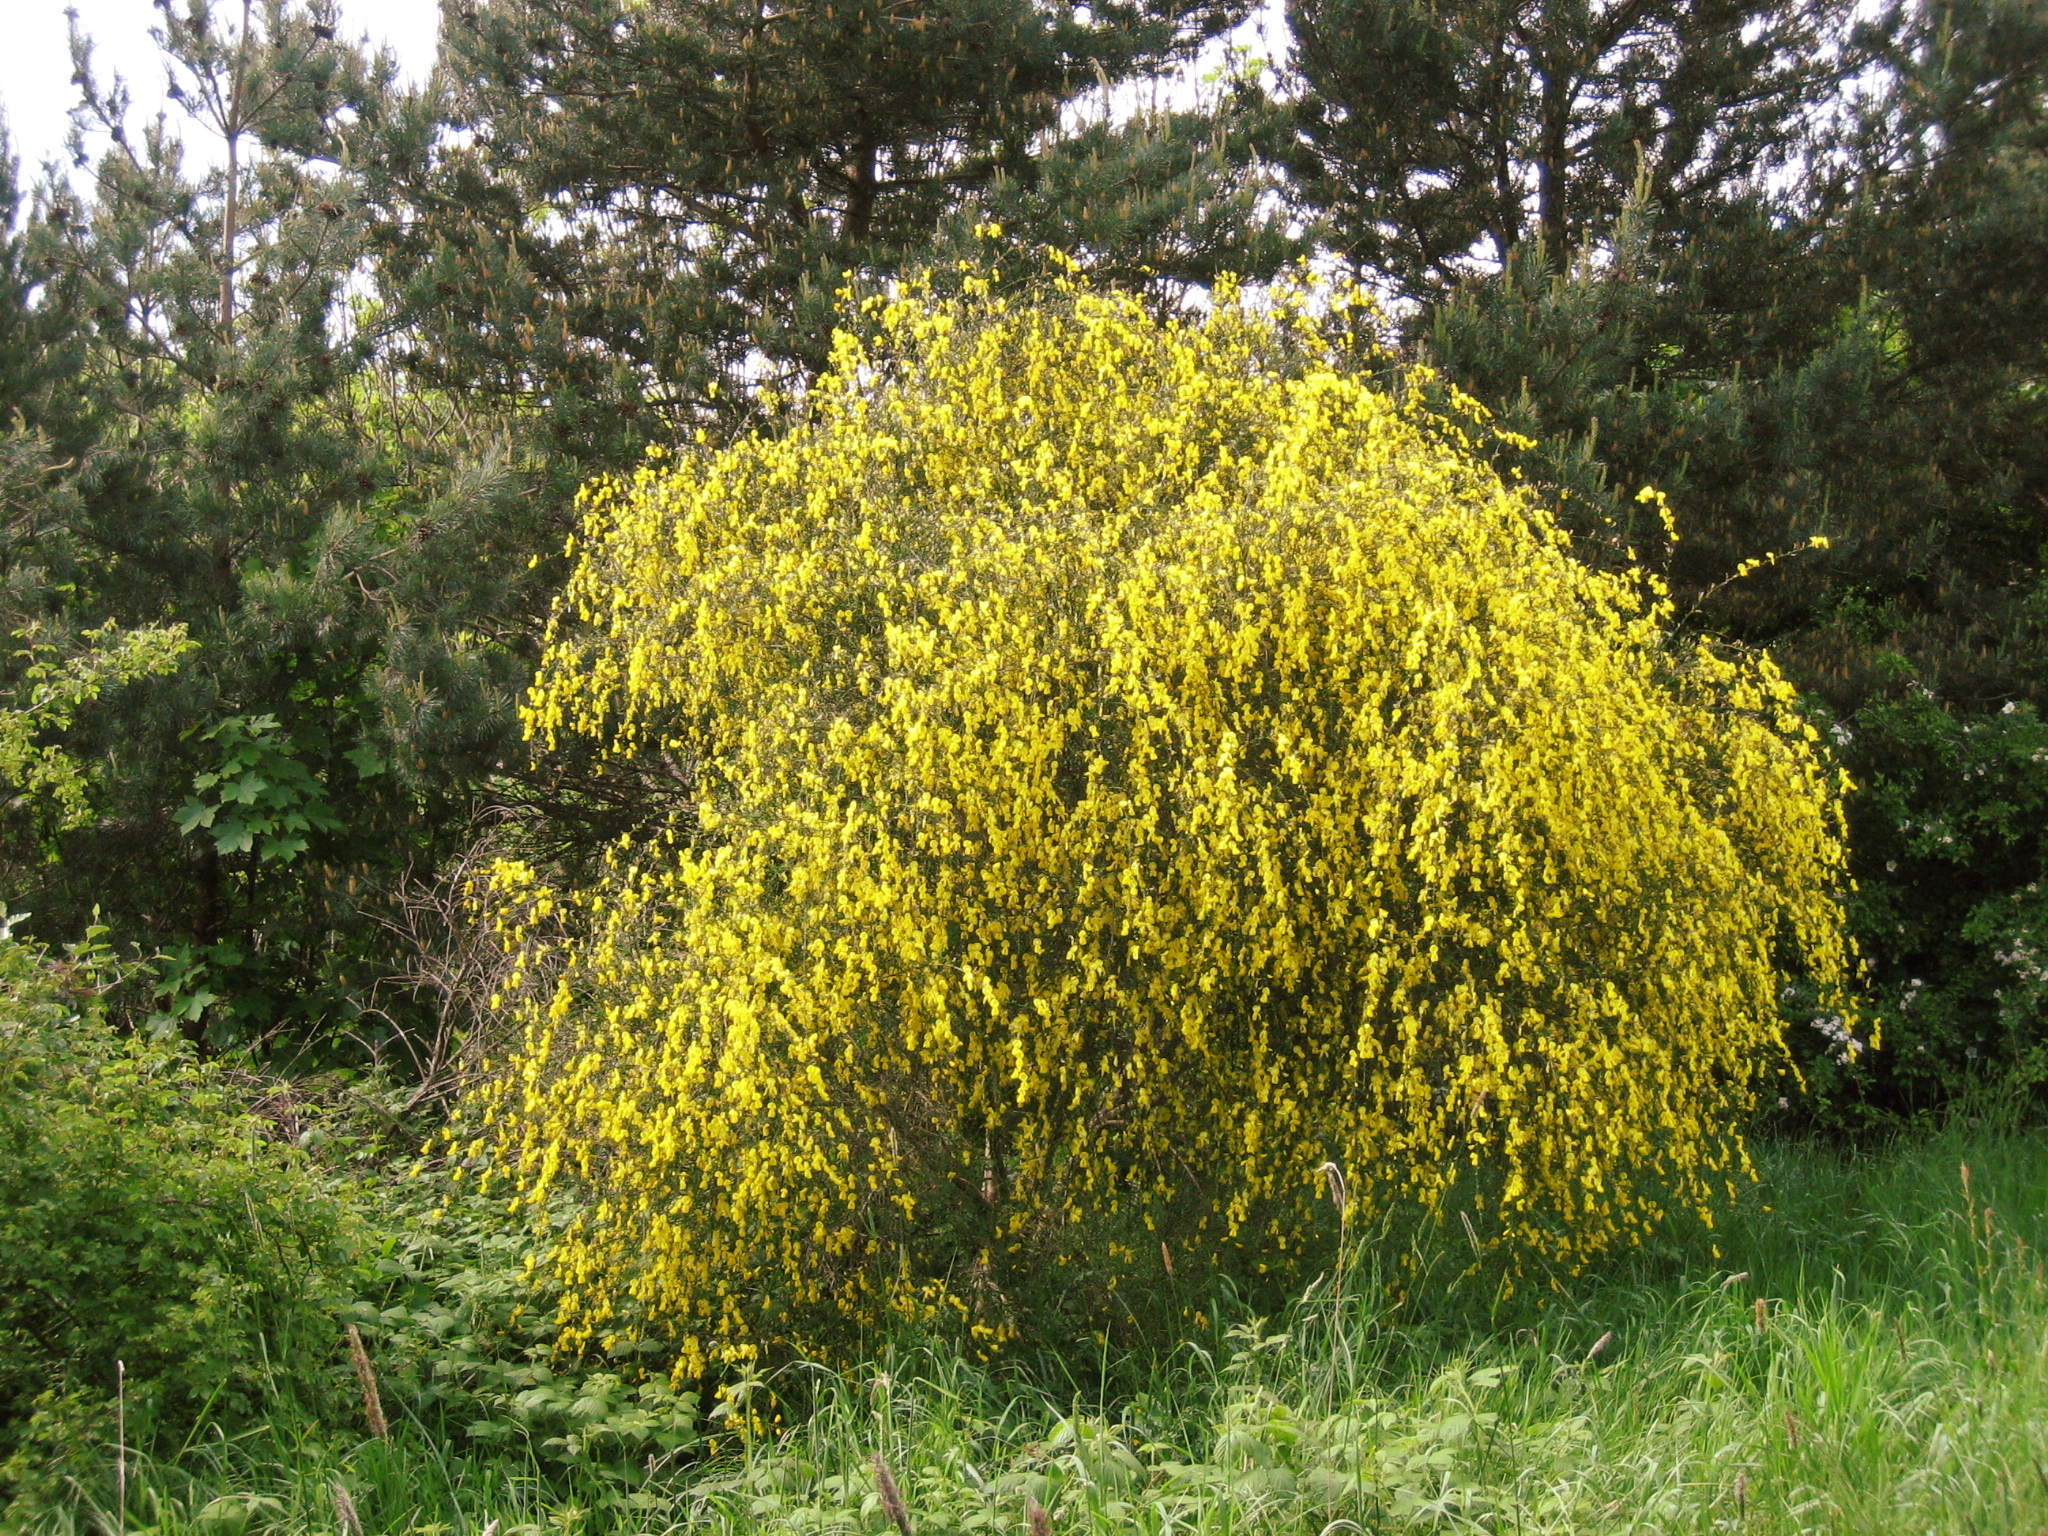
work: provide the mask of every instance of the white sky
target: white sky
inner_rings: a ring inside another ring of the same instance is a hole
[[[25,182],[33,180],[45,159],[61,159],[69,109],[75,104],[65,14],[68,3],[78,11],[82,27],[94,43],[94,71],[104,87],[116,72],[126,79],[134,100],[132,121],[139,123],[153,117],[163,103],[164,74],[148,32],[159,16],[148,0],[9,0],[4,38],[0,38],[0,102]],[[339,0],[344,33],[366,34],[394,49],[408,78],[419,78],[431,67],[438,23],[437,0]],[[190,152],[205,159],[208,148],[195,137],[187,140]]]

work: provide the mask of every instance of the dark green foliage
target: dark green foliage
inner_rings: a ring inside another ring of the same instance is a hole
[[[45,484],[53,469],[78,443],[67,429],[73,413],[71,383],[83,358],[72,302],[48,269],[31,255],[20,221],[19,165],[0,121],[0,503],[12,528],[49,516]],[[11,590],[34,574],[20,572],[11,550],[0,552],[0,592]]]
[[[452,122],[466,132],[408,185],[413,206],[382,273],[416,322],[410,366],[440,387],[520,400],[545,412],[554,443],[613,462],[639,443],[746,417],[761,386],[798,387],[823,364],[842,288],[943,259],[979,219],[1003,219],[1015,236],[1077,247],[1112,273],[1199,281],[1223,267],[1270,271],[1290,246],[1259,212],[1249,163],[1263,117],[1256,91],[1234,91],[1224,112],[1161,114],[1126,127],[1061,133],[1061,120],[1082,92],[1140,77],[1181,57],[1236,18],[1228,6],[1203,0],[1041,7],[1014,0],[801,0],[769,10],[728,0],[659,0],[622,9],[603,0],[488,0],[450,10],[443,40]]]
[[[577,481],[683,432],[752,419],[760,386],[799,386],[822,355],[839,285],[949,258],[989,219],[1086,250],[1106,274],[1185,287],[1227,267],[1271,270],[1293,248],[1261,205],[1257,150],[1272,114],[1242,82],[1203,108],[1055,131],[1079,94],[1179,57],[1230,18],[1200,6],[1052,14],[1000,0],[919,13],[810,5],[768,23],[728,6],[505,3],[451,14],[444,86],[401,92],[392,62],[342,38],[330,0],[180,0],[157,29],[183,121],[134,129],[120,84],[100,82],[80,41],[81,121],[113,141],[72,188],[46,187],[0,251],[0,364],[23,415],[0,452],[11,517],[0,547],[0,617],[70,643],[92,626],[183,623],[198,647],[174,678],[129,687],[77,721],[65,745],[100,766],[95,817],[56,843],[20,826],[0,854],[0,886],[48,932],[72,932],[98,903],[119,935],[165,957],[153,1015],[218,1048],[262,1036],[284,1050],[429,1054],[415,906],[504,805],[520,807],[535,847],[572,860],[680,789],[662,774],[529,773],[513,712],[555,581]],[[227,165],[195,172],[180,139],[191,131],[227,144]],[[460,916],[452,884],[438,896],[442,917]]]
[[[1003,228],[1014,246],[1048,246],[1082,264],[1093,280],[1155,293],[1170,302],[1230,274],[1264,280],[1309,250],[1268,204],[1278,187],[1267,166],[1284,148],[1284,117],[1250,80],[1235,78],[1219,83],[1192,109],[1140,111],[1121,121],[1103,120],[1072,127],[1051,139],[1019,174],[1001,174],[973,196],[967,207]],[[957,238],[964,216],[943,234]]]
[[[211,835],[217,855],[256,854],[259,863],[294,859],[309,846],[307,837],[343,829],[323,786],[308,773],[289,742],[280,737],[274,716],[230,717],[200,733],[200,740],[215,742],[222,753],[214,768],[194,778],[195,797],[179,812],[178,829],[188,835],[203,829]],[[364,778],[382,770],[374,752],[365,745],[346,755]]]
[[[1855,147],[1863,207],[1852,226],[1869,252],[1870,278],[1896,301],[1923,366],[1977,375],[1990,393],[2011,382],[2015,368],[2037,380],[2048,361],[2048,322],[2039,299],[2048,288],[2048,12],[2030,0],[1965,0],[1956,4],[1898,4],[1865,30],[1866,44],[1884,66],[1892,87],[1866,107]]]
[[[2040,977],[2048,917],[2040,892],[2048,873],[2048,742],[2039,714],[2048,701],[2048,12],[2022,0],[1978,0],[1894,11],[1875,28],[1894,85],[1867,110],[1859,144],[1863,201],[1844,220],[1844,260],[1867,285],[1889,382],[1864,444],[1843,463],[1909,464],[1889,507],[1872,495],[1855,510],[1891,537],[1872,542],[1885,557],[1833,582],[1788,648],[1851,732],[1841,751],[1866,791],[1854,810],[1858,925],[1892,1047],[1843,1084],[1837,1111],[1851,1122],[1997,1095],[2042,1102],[2048,1019]]]
[[[1485,262],[1499,266],[1539,242],[1553,267],[1607,233],[1633,196],[1647,207],[1659,250],[1668,250],[1754,197],[1760,175],[1788,160],[1805,116],[1831,88],[1849,59],[1827,49],[1847,8],[1837,0],[1642,0],[1613,4],[1478,0],[1426,6],[1409,0],[1293,0],[1288,9],[1304,89],[1296,110],[1301,139],[1289,162],[1305,200],[1324,214],[1326,237],[1344,258],[1417,294],[1436,294]]]
[[[410,1179],[397,1155],[418,1142],[403,1093],[338,1078],[296,1085],[255,1075],[228,1059],[202,1063],[181,1038],[119,1033],[105,1019],[105,991],[123,981],[98,931],[60,956],[0,933],[0,1504],[30,1523],[82,1494],[108,1506],[119,1417],[133,1465],[175,1465],[196,1446],[241,1439],[264,1423],[296,1425],[323,1438],[359,1438],[367,1427],[343,1327],[353,1321],[367,1342],[389,1418],[478,1455],[504,1458],[622,1512],[657,1462],[689,1452],[700,1440],[698,1398],[634,1359],[557,1359],[548,1296],[527,1267],[538,1242],[528,1221],[508,1216],[503,1200],[459,1192],[437,1177]]]
[[[505,1200],[431,1175],[411,1188],[386,1186],[376,1199],[386,1236],[360,1259],[347,1315],[370,1343],[388,1398],[405,1404],[407,1416],[471,1454],[528,1459],[556,1478],[581,1479],[599,1503],[623,1510],[657,1465],[672,1464],[701,1445],[700,1393],[677,1390],[653,1348],[591,1351],[580,1359],[557,1353],[553,1305],[558,1289],[533,1267],[545,1244],[526,1219],[508,1215]]]
[[[61,956],[0,936],[0,1491],[0,1499],[48,1481],[52,1458],[71,1456],[95,1466],[115,1424],[117,1360],[125,1364],[128,1431],[137,1443],[188,1438],[207,1423],[235,1428],[289,1395],[333,1352],[336,1327],[326,1302],[345,1270],[346,1212],[248,1110],[243,1092],[222,1069],[199,1064],[184,1044],[115,1034],[103,1018],[104,950],[72,950]]]
[[[1519,0],[1297,0],[1294,95],[1278,106],[1227,67],[1197,100],[1112,120],[1102,104],[1220,36],[1242,7],[1169,0],[1080,9],[991,0],[751,8],[713,0],[493,0],[451,8],[438,82],[402,92],[390,62],[341,37],[328,0],[180,1],[159,25],[184,124],[139,128],[81,52],[84,120],[112,137],[106,157],[21,203],[6,165],[0,255],[0,625],[35,634],[0,674],[17,688],[33,659],[80,655],[93,629],[183,623],[198,647],[175,674],[111,689],[50,739],[94,770],[92,816],[61,836],[19,809],[0,823],[0,888],[49,933],[75,932],[99,904],[120,936],[164,956],[148,1016],[217,1047],[262,1035],[291,1050],[409,1052],[474,1003],[422,1002],[418,891],[440,880],[439,921],[461,916],[451,876],[485,820],[515,808],[524,851],[572,863],[692,788],[662,763],[529,769],[514,722],[580,479],[657,443],[757,422],[764,397],[801,388],[824,352],[837,294],[980,249],[988,221],[1173,303],[1226,269],[1268,274],[1296,247],[1275,215],[1276,162],[1311,233],[1390,293],[1408,345],[1537,444],[1500,460],[1557,492],[1589,558],[1657,568],[1696,627],[1773,650],[1850,738],[1843,757],[1871,797],[1860,827],[1958,814],[1903,720],[1933,699],[1959,732],[2016,701],[2044,705],[2043,561],[2048,524],[2048,19],[2028,0],[1902,7],[1855,22],[1839,0],[1673,0],[1538,7]],[[1986,951],[1955,926],[2017,887],[2011,862],[1921,865],[1883,851],[1859,842],[1862,912],[1946,913],[1947,938],[1896,951],[1873,915],[1864,937],[1881,998],[1918,978],[1972,1018],[2003,1017]],[[196,172],[177,137],[192,130],[232,145],[229,167]],[[1674,548],[1636,492],[1668,493],[1682,534]],[[1930,1100],[1898,1086],[1860,1088],[1895,1108]]]
[[[389,926],[405,881],[427,879],[468,840],[480,785],[517,754],[512,709],[540,615],[567,512],[566,486],[536,496],[548,475],[511,423],[401,382],[382,363],[397,318],[349,294],[364,272],[386,168],[418,154],[434,123],[394,87],[394,64],[337,38],[333,7],[269,1],[237,17],[197,4],[167,13],[158,37],[189,123],[236,146],[229,166],[194,175],[172,125],[131,131],[121,86],[100,84],[78,42],[83,117],[114,139],[77,193],[46,187],[16,240],[30,323],[62,337],[69,387],[45,391],[33,434],[17,436],[15,457],[42,456],[5,540],[7,621],[71,636],[102,623],[183,623],[199,647],[172,679],[130,687],[77,724],[68,745],[101,768],[99,814],[54,847],[18,845],[0,869],[10,901],[52,932],[73,931],[98,904],[122,939],[173,954],[161,1015],[217,1046],[282,1029],[282,1045],[373,1050],[410,1025],[410,998],[389,980],[410,958]],[[271,722],[246,743],[262,759],[236,763],[227,734],[253,719]],[[221,822],[217,778],[232,767],[234,812]]]
[[[1854,809],[1853,841],[1861,874],[1853,905],[1855,926],[1871,970],[1872,1009],[1882,1022],[1885,1048],[1848,1064],[1836,1060],[1819,1038],[1793,1038],[1819,1091],[1822,1117],[1850,1127],[1961,1102],[1983,1109],[2005,1099],[2038,1100],[2048,1083],[2048,728],[2030,703],[1989,714],[1948,710],[1929,694],[1910,689],[1901,697],[1876,697],[1836,730],[1845,759],[1870,764]]]

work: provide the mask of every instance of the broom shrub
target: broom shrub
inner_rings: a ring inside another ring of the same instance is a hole
[[[782,431],[663,457],[587,489],[574,569],[525,718],[540,751],[591,750],[687,787],[571,890],[512,860],[494,875],[502,927],[543,986],[461,1114],[457,1137],[537,1211],[569,1193],[579,1212],[552,1249],[570,1339],[659,1335],[687,1371],[780,1348],[820,1350],[880,1322],[953,1330],[979,1348],[1113,1324],[1133,1289],[1276,1265],[1337,1235],[1319,1164],[1348,1173],[1347,1228],[1406,1211],[1451,1215],[1520,1273],[1569,1273],[1681,1211],[1709,1220],[1749,1168],[1738,1131],[1758,1091],[1788,1092],[1781,995],[1845,1018],[1840,786],[1771,662],[1675,636],[1655,588],[1587,570],[1534,499],[1480,462],[1478,408],[1433,413],[1427,379],[1390,389],[1346,342],[1354,300],[1301,287],[1175,319],[1064,282],[1025,300],[970,278],[961,296],[879,299]]]

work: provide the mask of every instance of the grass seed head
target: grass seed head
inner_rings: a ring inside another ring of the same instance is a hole
[[[870,1459],[882,1508],[902,1536],[914,1536],[908,1510],[898,1485],[886,1461],[880,1453],[875,1453]]]

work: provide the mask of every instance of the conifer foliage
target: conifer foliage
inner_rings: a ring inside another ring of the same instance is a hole
[[[2048,788],[2030,740],[2048,676],[2048,126],[2048,23],[2028,0],[1899,6],[1820,33],[1822,69],[1754,56],[1745,92],[1779,91],[1780,113],[1729,118],[1727,152],[1749,134],[1752,170],[1688,209],[1645,176],[1618,217],[1585,219],[1565,252],[1531,240],[1498,272],[1466,275],[1446,294],[1417,282],[1409,332],[1420,354],[1538,446],[1496,459],[1551,488],[1583,558],[1662,569],[1689,624],[1749,645],[1766,645],[1814,708],[1831,714],[1830,742],[1860,788],[1851,803],[1857,931],[1870,1002],[1893,1048],[1838,1063],[1826,1036],[1795,1030],[1823,1116],[1859,1121],[1928,1112],[1994,1084],[2038,1098],[2048,1023],[2030,970],[2048,932],[2030,912],[2044,875],[2037,806]],[[1667,494],[1681,538],[1671,546],[1633,500],[1645,484]],[[1825,13],[1775,6],[1749,38]],[[1854,94],[1833,78],[1848,63],[1862,73]],[[1669,90],[1700,88],[1708,77],[1672,75]],[[1793,549],[1800,557],[1751,568],[1757,557]],[[1784,169],[1762,182],[1753,167],[1777,160]]]
[[[1477,424],[1380,391],[1312,316],[1309,290],[1262,309],[1224,292],[1206,321],[1159,322],[1132,299],[1063,290],[1020,306],[973,282],[964,301],[907,296],[880,309],[881,350],[847,340],[789,433],[686,454],[592,489],[575,573],[526,720],[543,750],[591,741],[618,760],[659,754],[694,776],[693,804],[615,847],[595,884],[557,894],[519,863],[498,870],[507,926],[562,978],[465,1112],[466,1136],[538,1209],[573,1188],[579,1213],[557,1250],[572,1327],[602,1337],[650,1315],[690,1368],[778,1344],[827,1347],[834,1326],[895,1315],[997,1342],[1032,1324],[1020,1301],[1036,1275],[1064,1275],[1103,1326],[1116,1287],[1173,1261],[1201,1269],[1240,1242],[1272,1257],[1330,1235],[1317,1165],[1350,1170],[1350,1218],[1457,1203],[1478,1238],[1568,1266],[1638,1239],[1674,1209],[1710,1210],[1746,1167],[1737,1129],[1755,1090],[1784,1064],[1778,1001],[1789,979],[1831,995],[1844,980],[1838,787],[1769,663],[1666,640],[1664,609],[1642,587],[1587,570],[1536,507],[1473,458]],[[567,903],[576,937],[554,950],[519,927]]]
[[[291,1050],[360,1030],[376,1039],[405,1007],[388,980],[404,963],[380,919],[407,871],[431,869],[468,824],[470,787],[501,760],[528,659],[519,656],[521,595],[547,578],[528,569],[539,536],[506,427],[397,384],[387,366],[394,313],[354,292],[375,241],[384,168],[418,158],[436,125],[396,80],[396,61],[344,36],[332,3],[167,5],[154,34],[172,95],[166,115],[138,123],[123,82],[98,70],[82,33],[72,39],[80,102],[72,181],[45,181],[21,211],[6,184],[0,350],[17,417],[0,450],[9,489],[0,625],[31,640],[0,672],[17,708],[30,702],[38,669],[91,659],[94,634],[183,630],[193,647],[170,677],[137,676],[64,721],[64,751],[93,768],[90,799],[55,837],[21,814],[0,820],[0,887],[52,939],[78,932],[98,908],[121,944],[162,955],[157,997],[135,1006],[218,1048],[277,1030]]]
[[[414,190],[418,211],[389,270],[421,321],[418,364],[446,382],[545,403],[566,436],[616,446],[745,415],[755,385],[798,385],[827,361],[836,293],[848,273],[879,277],[928,263],[984,216],[1033,223],[1064,248],[1091,248],[1107,266],[1204,281],[1221,269],[1271,272],[1287,243],[1259,217],[1246,173],[1259,113],[1158,112],[1119,127],[1069,133],[1063,118],[1080,95],[1166,69],[1242,15],[1242,8],[1205,0],[1153,0],[1082,7],[1009,0],[657,0],[486,0],[451,8],[442,35],[450,117],[463,139],[445,144]]]
[[[1426,5],[1409,0],[1293,0],[1287,11],[1298,41],[1300,139],[1291,163],[1304,199],[1324,211],[1332,244],[1345,256],[1414,290],[1432,292],[1474,270],[1475,255],[1498,266],[1540,241],[1553,267],[1567,262],[1582,243],[1604,237],[1634,195],[1652,204],[1659,233],[1690,234],[1755,193],[1761,174],[1790,160],[1808,117],[1834,84],[1843,65],[1841,0],[1617,0],[1613,4],[1478,0]]]

